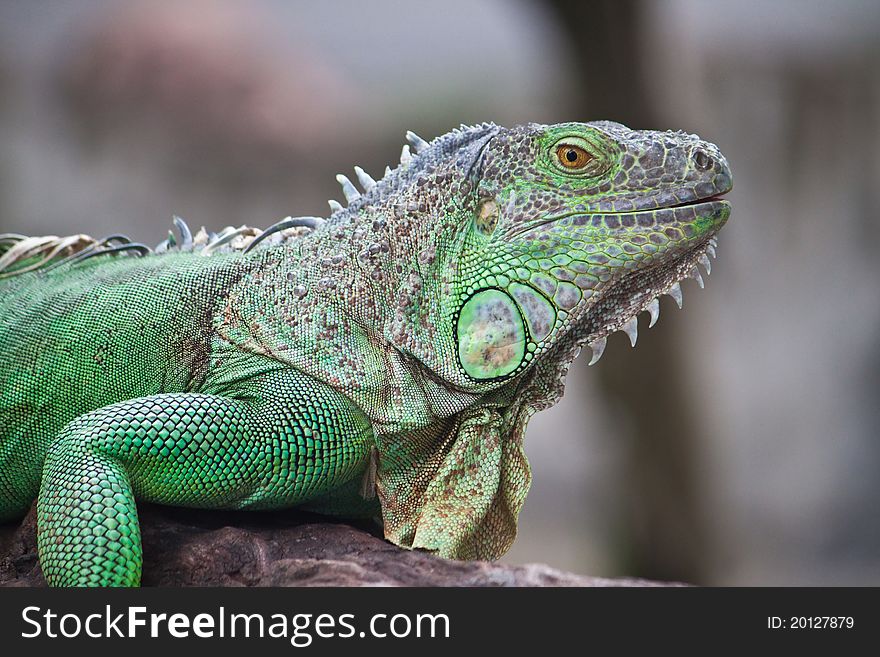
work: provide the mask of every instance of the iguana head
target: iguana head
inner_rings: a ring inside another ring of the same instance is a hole
[[[564,340],[590,344],[598,360],[608,334],[623,329],[635,344],[637,313],[648,310],[653,324],[659,311],[658,295],[670,294],[680,302],[679,280],[691,276],[702,282],[696,263],[709,267],[707,253],[714,255],[714,236],[730,216],[730,204],[719,198],[733,187],[729,166],[716,146],[684,132],[633,131],[617,123],[603,121],[499,128],[482,140],[471,169],[473,205],[447,265],[454,274],[442,301],[449,311],[441,313],[451,321],[459,373],[475,384],[505,381],[518,375]]]

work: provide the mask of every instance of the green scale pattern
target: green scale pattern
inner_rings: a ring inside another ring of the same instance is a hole
[[[39,549],[46,579],[57,584],[136,585],[141,554],[135,500],[204,508],[277,508],[314,498],[334,482],[347,481],[363,466],[368,442],[362,419],[301,385],[274,376],[257,388],[257,401],[252,402],[201,394],[164,394],[118,403],[84,415],[69,423],[50,447],[43,473],[43,490],[38,503]],[[297,399],[299,406],[277,408],[277,399]]]
[[[85,263],[20,276],[4,283],[6,319],[0,325],[2,340],[17,338],[18,349],[0,350],[0,368],[5,373],[0,416],[3,439],[0,448],[0,518],[20,516],[38,492],[38,545],[43,573],[52,585],[138,585],[141,556],[136,500],[203,508],[281,508],[316,499],[363,474],[373,437],[369,421],[342,396],[298,372],[282,368],[263,355],[246,355],[236,361],[215,350],[217,361],[235,362],[233,378],[211,376],[208,363],[212,326],[209,312],[223,295],[218,290],[231,288],[230,258],[170,254],[159,258]],[[174,358],[183,344],[190,350],[188,364]],[[20,339],[24,332],[43,348],[33,349]],[[201,363],[191,358],[196,353],[206,353]]]

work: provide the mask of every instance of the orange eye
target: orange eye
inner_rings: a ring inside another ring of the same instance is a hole
[[[582,169],[594,158],[589,152],[578,146],[570,144],[560,144],[556,149],[556,154],[559,161],[565,168],[573,170]]]

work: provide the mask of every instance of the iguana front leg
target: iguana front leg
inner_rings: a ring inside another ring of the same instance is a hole
[[[38,548],[43,572],[50,585],[84,586],[95,585],[138,585],[141,575],[141,546],[135,499],[200,508],[269,508],[289,506],[312,499],[358,476],[365,466],[373,436],[368,421],[345,398],[311,380],[295,375],[267,377],[240,398],[191,393],[159,395],[117,403],[73,420],[51,445],[46,459],[38,505]]]

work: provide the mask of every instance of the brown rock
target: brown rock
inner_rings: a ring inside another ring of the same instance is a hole
[[[396,547],[381,538],[376,528],[368,523],[350,524],[294,511],[264,513],[207,511],[143,505],[139,508],[144,546],[144,586],[651,586],[659,584],[642,580],[593,578],[560,571],[541,564],[518,566],[499,563],[454,561]],[[34,508],[20,524],[12,523],[0,526],[0,586],[45,586],[36,555]]]

